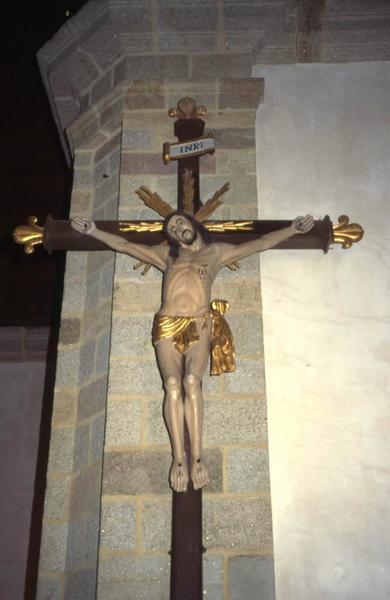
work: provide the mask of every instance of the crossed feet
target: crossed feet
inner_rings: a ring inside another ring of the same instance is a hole
[[[169,478],[172,489],[177,492],[184,492],[187,490],[189,478],[186,455],[184,459],[180,461],[173,459],[170,471]],[[195,490],[202,488],[209,483],[209,477],[207,469],[200,458],[196,458],[193,462],[191,470],[191,479]]]

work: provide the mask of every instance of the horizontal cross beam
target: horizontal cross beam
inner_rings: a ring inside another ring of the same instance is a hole
[[[105,245],[91,236],[86,236],[75,231],[71,226],[69,221],[61,220],[55,220],[49,215],[43,227],[37,226],[30,216],[30,225],[20,226],[14,233],[15,241],[24,245],[27,252],[30,246],[30,253],[36,246],[42,244],[49,253],[55,250],[82,251],[99,251],[108,249]],[[207,221],[203,223],[216,241],[238,244],[258,238],[270,232],[284,228],[291,224],[292,220],[249,220],[245,221]],[[150,245],[162,243],[166,239],[162,231],[162,221],[96,221],[96,226],[100,229],[110,233],[118,235],[132,242]],[[313,229],[304,235],[296,235],[276,246],[275,249],[319,249],[326,253],[334,240],[334,228],[330,219],[327,215],[323,220],[316,220]]]

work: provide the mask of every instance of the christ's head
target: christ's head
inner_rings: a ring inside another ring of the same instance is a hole
[[[170,254],[175,258],[178,256],[179,247],[191,246],[196,240],[200,240],[202,244],[207,244],[211,243],[210,235],[204,226],[191,215],[182,211],[176,211],[167,216],[165,221],[163,230],[169,241],[171,248]]]

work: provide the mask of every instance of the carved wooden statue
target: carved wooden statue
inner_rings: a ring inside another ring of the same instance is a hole
[[[113,250],[127,254],[152,265],[163,272],[162,303],[154,322],[152,336],[165,391],[164,414],[171,441],[173,458],[169,477],[172,488],[177,492],[186,492],[190,475],[195,490],[208,484],[209,477],[202,455],[202,431],[203,413],[202,378],[206,368],[211,347],[212,375],[234,370],[233,342],[229,328],[223,316],[228,306],[226,301],[217,300],[211,301],[211,286],[221,268],[253,254],[269,249],[298,233],[306,234],[313,226],[314,220],[310,215],[296,218],[290,226],[267,234],[257,239],[239,244],[234,244],[212,241],[206,228],[191,215],[181,211],[174,211],[164,221],[164,231],[169,244],[146,245],[130,242],[121,237],[98,229],[92,221],[77,217],[72,218],[72,226],[77,231],[101,241]],[[190,437],[191,459],[191,472],[189,476],[184,446],[184,422],[186,422]]]

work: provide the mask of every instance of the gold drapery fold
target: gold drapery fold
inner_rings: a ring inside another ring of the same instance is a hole
[[[234,339],[232,333],[224,315],[229,310],[229,305],[228,301],[216,299],[210,303],[211,312],[202,317],[206,323],[210,315],[212,319],[212,331],[210,352],[211,354],[211,360],[210,371],[211,375],[220,375],[225,372],[231,372],[235,370]],[[153,344],[162,339],[167,339],[172,338],[174,348],[181,353],[185,353],[191,345],[199,340],[199,336],[196,325],[197,317],[177,317],[160,315],[156,315],[153,326],[152,335]]]
[[[220,375],[225,372],[234,372],[236,367],[235,360],[235,356],[234,339],[232,333],[224,315],[229,310],[229,302],[224,300],[213,300],[210,305],[212,314],[213,322],[211,345],[211,367],[210,369],[211,375]]]
[[[173,338],[173,344],[176,350],[183,353],[189,348],[191,344],[199,340],[199,335],[196,328],[196,317],[174,317],[157,315],[154,322],[152,333],[152,337],[153,343],[162,339]]]

